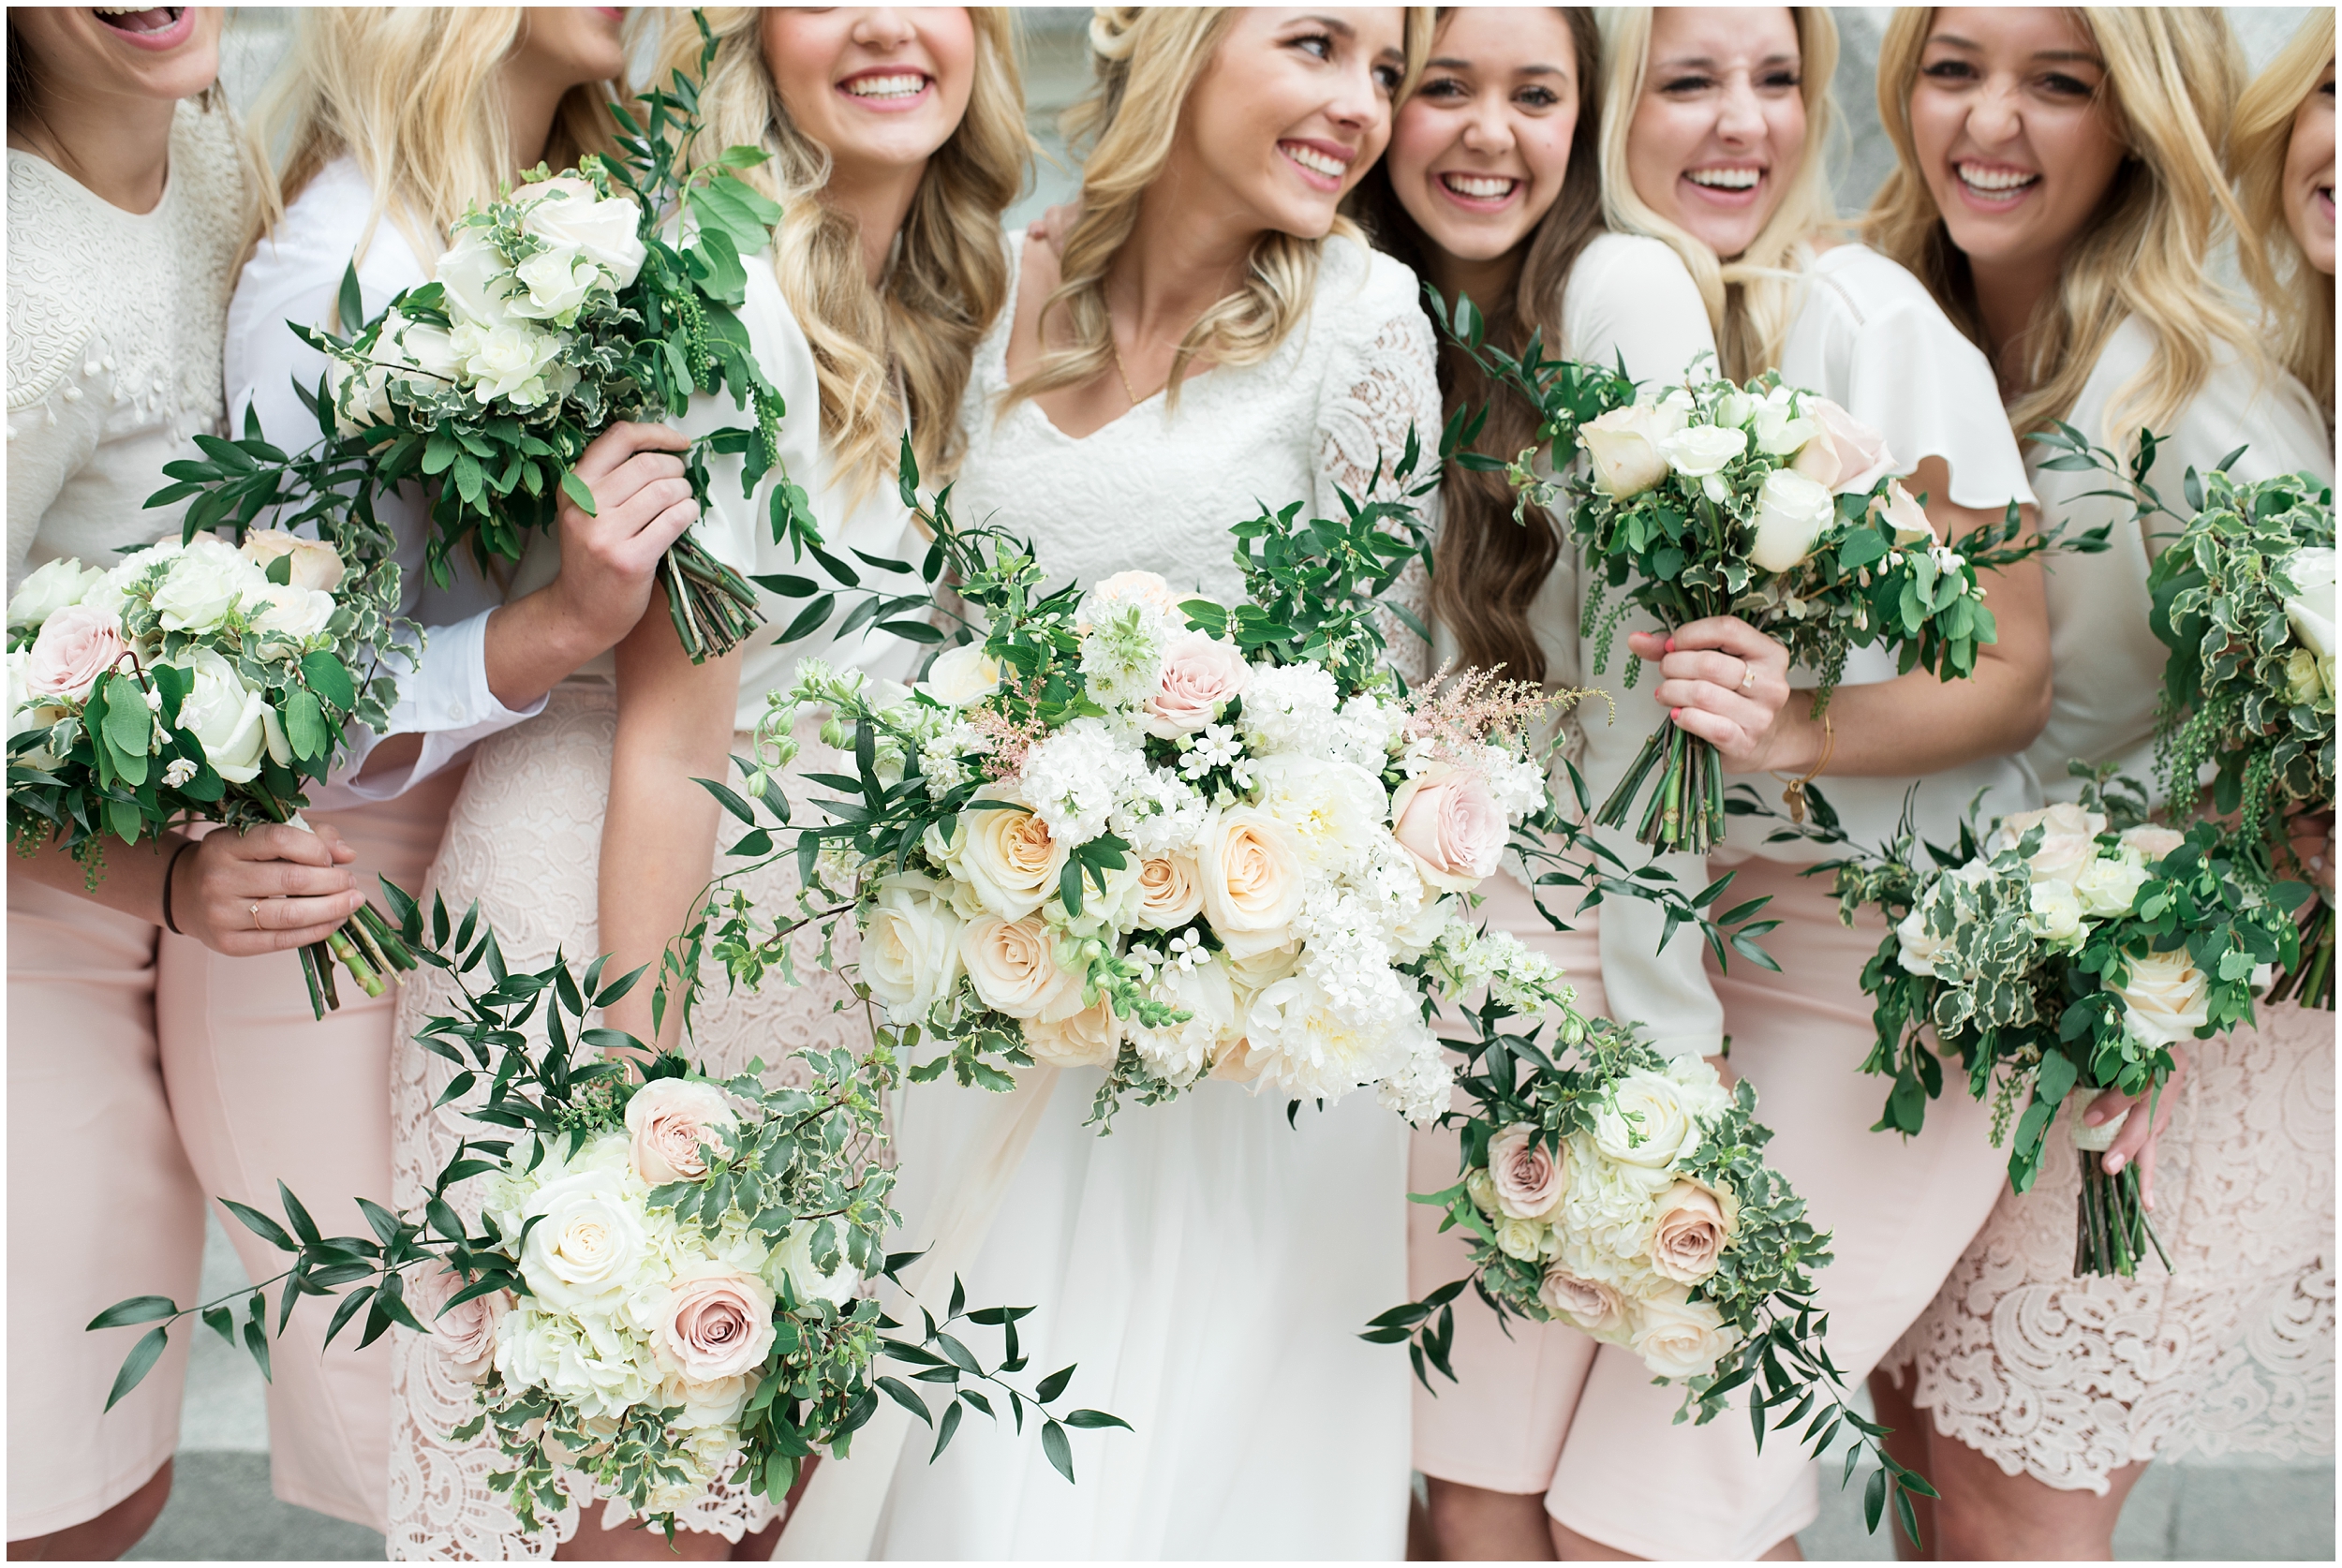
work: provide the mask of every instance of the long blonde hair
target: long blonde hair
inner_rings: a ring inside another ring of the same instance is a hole
[[[970,7],[975,40],[974,77],[965,116],[945,144],[929,159],[879,286],[868,282],[857,224],[823,200],[831,155],[791,120],[763,61],[759,8],[713,7],[704,12],[719,47],[700,89],[702,157],[737,144],[761,145],[773,156],[747,176],[784,206],[770,257],[778,282],[816,359],[823,437],[833,454],[833,469],[865,492],[894,470],[897,442],[907,420],[923,470],[947,473],[960,447],[959,406],[976,347],[1006,301],[1009,275],[1000,219],[1022,189],[1033,145],[1026,128],[1010,13],[1005,7]],[[674,68],[695,75],[702,40],[689,12],[674,11],[667,17],[653,81],[664,84]]]
[[[2063,259],[2057,288],[2044,297],[2025,333],[2008,418],[2021,439],[2069,415],[2112,335],[2126,319],[2136,318],[2155,340],[2152,354],[2138,377],[2109,399],[2106,430],[2084,433],[2120,447],[2141,425],[2167,429],[2207,380],[2222,343],[2257,367],[2266,362],[2243,317],[2218,295],[2210,280],[2211,260],[2221,239],[2241,222],[2219,156],[2244,73],[2232,34],[2216,7],[2082,7],[2078,13],[2105,64],[2106,107],[2128,153],[2091,221]],[[1897,10],[1882,43],[1877,78],[1879,116],[1899,158],[1862,222],[1866,241],[1920,278],[1953,322],[1988,352],[1967,260],[1952,243],[1919,165],[1908,107],[1934,12],[1929,7]]]
[[[1094,78],[1092,89],[1063,118],[1068,143],[1089,143],[1077,214],[1059,245],[1060,283],[1043,306],[1043,317],[1062,310],[1069,330],[1063,346],[1045,349],[1033,370],[1009,388],[1008,403],[1089,380],[1107,372],[1114,355],[1104,285],[1113,262],[1134,230],[1144,197],[1168,162],[1185,103],[1234,20],[1236,7],[1104,6],[1095,7],[1089,35]],[[1174,407],[1186,369],[1198,354],[1208,353],[1220,365],[1244,365],[1267,359],[1305,314],[1312,296],[1324,242],[1270,230],[1256,239],[1243,284],[1205,311],[1178,343],[1171,368],[1165,402]],[[1403,99],[1428,59],[1433,26],[1431,7],[1409,7],[1405,12]],[[1356,240],[1360,233],[1349,218],[1338,216],[1332,233]]]
[[[2320,406],[2331,436],[2335,420],[2335,282],[2311,268],[2284,212],[2283,178],[2297,112],[2336,54],[2334,10],[2316,7],[2290,43],[2251,83],[2238,101],[2230,137],[2231,162],[2236,175],[2246,233],[2259,242],[2239,244],[2240,260],[2271,319],[2270,344],[2275,358],[2304,382]]]
[[[1741,380],[1777,364],[1795,313],[1802,272],[1813,258],[1809,239],[1831,226],[1834,216],[1825,154],[1837,114],[1831,86],[1839,53],[1838,30],[1826,7],[1790,7],[1801,50],[1801,84],[1806,125],[1801,165],[1773,213],[1741,257],[1722,259],[1692,234],[1663,217],[1635,192],[1628,166],[1628,136],[1647,79],[1653,10],[1649,7],[1606,7],[1598,12],[1603,37],[1604,83],[1600,139],[1605,215],[1609,229],[1658,238],[1678,253],[1702,294],[1726,373]]]
[[[491,200],[536,152],[512,148],[499,81],[502,65],[521,34],[523,7],[304,7],[299,14],[292,52],[256,109],[252,131],[263,147],[281,148],[273,178],[262,181],[259,229],[265,234],[319,171],[343,155],[353,156],[373,191],[375,203],[359,247],[361,256],[387,215],[426,263],[441,250],[451,224],[469,207]],[[615,126],[606,105],[616,84],[594,84],[570,89],[557,107],[546,158],[556,169],[572,164],[585,153],[608,149]]]

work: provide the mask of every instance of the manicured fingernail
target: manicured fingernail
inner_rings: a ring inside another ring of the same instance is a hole
[[[1668,653],[1676,652],[1676,643],[1671,635],[1666,639],[1666,648]]]
[[[2127,1162],[2126,1157],[2118,1153],[2112,1153],[2108,1158],[2105,1165],[2109,1175],[2118,1174]]]
[[[2085,1124],[2093,1126],[2097,1125],[2106,1119],[2106,1115],[2102,1110],[2095,1109],[2085,1110],[2084,1118]]]

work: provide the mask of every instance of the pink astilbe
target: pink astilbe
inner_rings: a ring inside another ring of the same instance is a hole
[[[965,714],[966,723],[991,743],[983,763],[984,776],[992,782],[1013,781],[1019,777],[1030,749],[1048,735],[1048,727],[1036,716],[1018,720],[1011,717],[987,703]],[[1016,695],[1030,711],[1037,702],[1042,688],[1037,680]]]
[[[1412,716],[1406,731],[1410,737],[1432,739],[1437,755],[1452,759],[1481,744],[1520,744],[1534,724],[1596,693],[1591,689],[1561,688],[1547,690],[1536,683],[1498,679],[1502,666],[1469,668],[1456,674],[1452,658],[1405,700]]]

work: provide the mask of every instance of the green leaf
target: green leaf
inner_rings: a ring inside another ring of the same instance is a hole
[[[930,1454],[930,1463],[945,1450],[958,1427],[963,1413],[963,1407],[955,1400],[946,1409],[937,1431],[937,1440]]]
[[[1061,1426],[1054,1419],[1045,1422],[1043,1433],[1043,1446],[1050,1463],[1072,1484],[1075,1479],[1072,1460],[1069,1442]]]
[[[1078,1428],[1094,1428],[1116,1427],[1132,1430],[1129,1423],[1119,1417],[1104,1412],[1087,1409],[1077,1409],[1064,1417],[1065,1425]]]
[[[85,1333],[173,1317],[177,1312],[175,1302],[167,1296],[142,1295],[118,1302],[99,1314],[87,1324]]]
[[[571,501],[588,516],[598,516],[598,511],[590,487],[571,470],[565,469],[560,476],[560,487]]]
[[[287,739],[296,760],[304,762],[316,762],[325,757],[330,747],[332,732],[326,723],[317,697],[306,688],[297,688],[287,698],[283,716]]]
[[[362,291],[353,256],[344,274],[339,286],[337,304],[339,319],[337,325],[343,334],[355,334],[367,320],[363,313]]]
[[[105,1409],[110,1411],[139,1385],[159,1358],[167,1345],[167,1327],[156,1327],[139,1340],[122,1365],[107,1399]]]
[[[223,1197],[218,1200],[248,1229],[274,1247],[281,1250],[298,1252],[299,1245],[277,1222],[267,1215],[236,1201]]]
[[[301,663],[304,681],[321,700],[345,714],[356,708],[357,695],[354,683],[347,668],[335,655],[329,651],[320,649],[305,655]]]
[[[924,1424],[933,1427],[934,1418],[922,1399],[901,1381],[891,1376],[880,1376],[876,1381],[877,1386]]]
[[[1061,1395],[1070,1383],[1075,1369],[1075,1366],[1069,1365],[1042,1381],[1036,1387],[1034,1396],[1037,1401],[1045,1404],[1053,1400]]]

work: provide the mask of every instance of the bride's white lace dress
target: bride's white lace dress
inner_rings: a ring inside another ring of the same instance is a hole
[[[971,1301],[1039,1306],[1019,1326],[1032,1378],[1077,1363],[1067,1402],[1113,1412],[1136,1429],[1073,1433],[1074,1487],[1045,1462],[1037,1423],[966,1421],[948,1453],[930,1466],[924,1427],[903,1449],[871,1553],[884,1559],[1395,1559],[1402,1555],[1409,1466],[1409,1373],[1404,1355],[1356,1339],[1368,1317],[1405,1299],[1405,1124],[1363,1090],[1321,1113],[1236,1084],[1208,1081],[1169,1106],[1127,1105],[1108,1137],[1085,1125],[1102,1071],[1056,1072],[1041,1124],[966,1280]],[[1029,401],[996,421],[1012,307],[980,349],[967,406],[970,444],[953,497],[959,521],[993,521],[1031,540],[1051,581],[1144,568],[1230,600],[1240,592],[1228,527],[1297,499],[1337,517],[1336,486],[1362,495],[1378,462],[1396,459],[1412,429],[1435,451],[1440,408],[1430,328],[1407,269],[1346,239],[1327,242],[1313,308],[1266,362],[1191,377],[1174,412],[1158,396],[1083,439],[1066,437]],[[921,1214],[979,1093],[945,1083],[912,1087],[897,1107],[908,1247],[926,1245]],[[1393,639],[1396,653],[1418,673],[1422,649]]]

